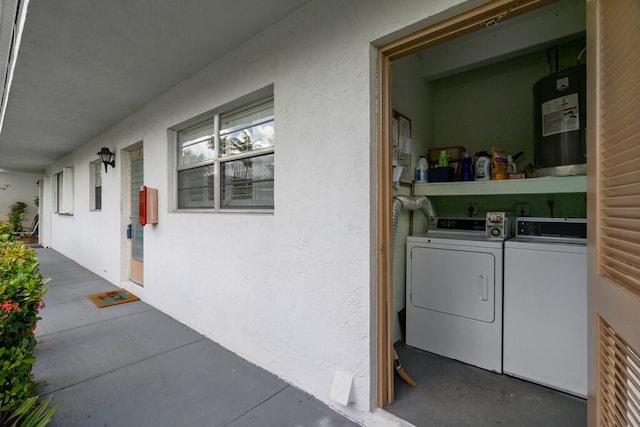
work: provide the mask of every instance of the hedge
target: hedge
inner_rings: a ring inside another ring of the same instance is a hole
[[[25,246],[20,242],[14,240],[11,227],[0,221],[0,364],[1,368],[0,377],[0,426],[5,425],[5,421],[13,417],[14,413],[28,401],[34,397],[36,384],[32,374],[32,367],[35,360],[33,353],[37,342],[34,336],[39,311],[44,307],[43,297],[48,289],[44,287],[45,281],[41,276],[35,250]]]

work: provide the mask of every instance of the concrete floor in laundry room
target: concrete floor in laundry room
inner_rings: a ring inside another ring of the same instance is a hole
[[[560,427],[581,427],[587,425],[587,405],[586,400],[542,386],[505,375],[494,373],[437,355],[397,343],[395,347],[398,353],[403,369],[418,383],[414,389],[395,376],[395,402],[384,408],[389,412],[419,427],[479,426]]]

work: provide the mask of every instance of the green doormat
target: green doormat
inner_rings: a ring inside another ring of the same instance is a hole
[[[128,291],[122,288],[111,291],[96,293],[87,295],[87,297],[96,307],[101,308],[110,306],[139,300],[139,298]]]

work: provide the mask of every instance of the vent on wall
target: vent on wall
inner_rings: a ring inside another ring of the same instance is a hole
[[[607,322],[599,317],[598,378],[599,395],[598,408],[599,425],[608,426],[640,426],[640,357],[637,351],[630,346]]]

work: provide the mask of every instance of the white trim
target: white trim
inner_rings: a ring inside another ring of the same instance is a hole
[[[0,55],[0,63],[7,64],[3,74],[5,78],[3,90],[2,103],[0,110],[0,131],[2,130],[16,62],[20,46],[25,21],[29,3],[29,0],[2,0],[0,15],[2,19],[2,25],[0,29],[0,38],[2,52],[6,50],[6,54]]]

